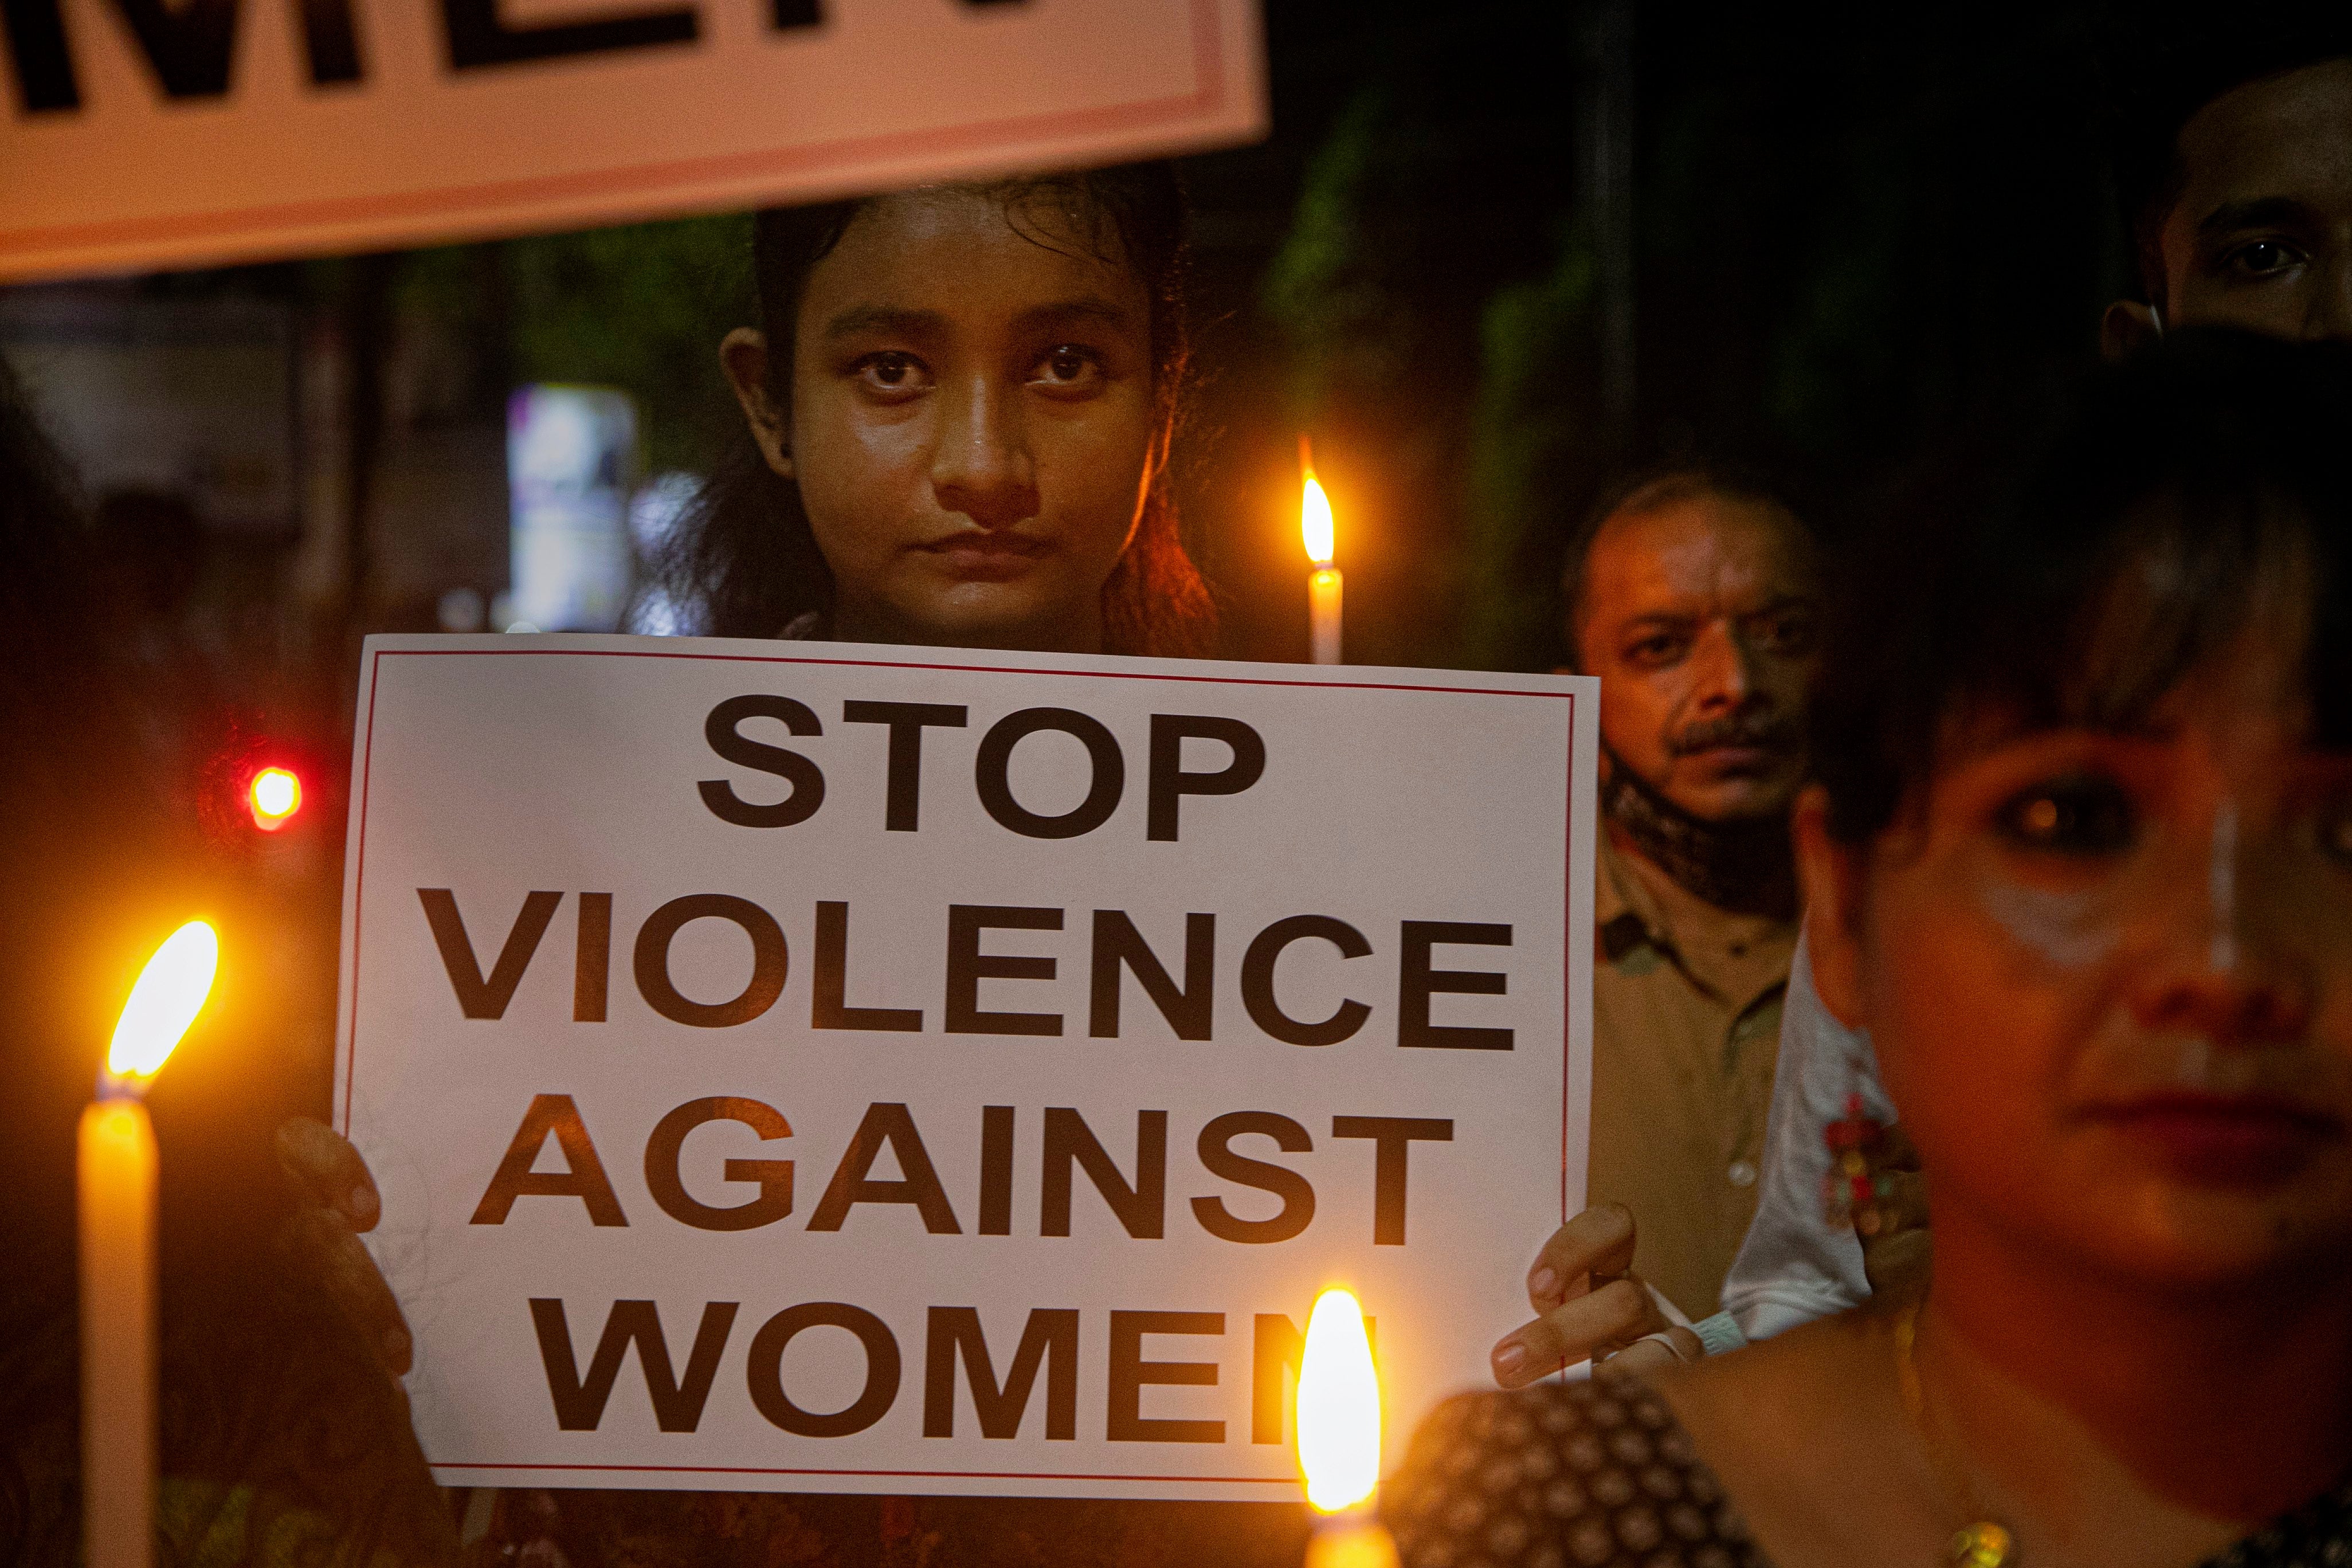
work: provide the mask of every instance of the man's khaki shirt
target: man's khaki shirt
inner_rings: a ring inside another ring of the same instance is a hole
[[[1637,1216],[1636,1271],[1695,1320],[1716,1313],[1725,1279],[1756,1210],[1765,1125],[1778,1048],[1782,1001],[1798,931],[1794,921],[1726,912],[1702,901],[1604,834],[1597,871],[1592,1100],[1588,1203],[1622,1202]]]

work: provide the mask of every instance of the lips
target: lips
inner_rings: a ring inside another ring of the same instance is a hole
[[[1726,744],[1707,747],[1688,753],[1721,773],[1735,774],[1765,772],[1780,765],[1788,754],[1787,748],[1752,744]]]
[[[2166,1091],[2090,1110],[2088,1118],[2151,1152],[2186,1179],[2218,1184],[2260,1184],[2290,1176],[2325,1145],[2344,1140],[2347,1130],[2341,1119],[2290,1097],[2259,1093],[2236,1095],[2193,1091]]]
[[[1021,575],[1054,547],[1049,542],[1001,530],[972,529],[957,532],[917,548],[942,563],[954,574],[971,580],[1004,580]]]

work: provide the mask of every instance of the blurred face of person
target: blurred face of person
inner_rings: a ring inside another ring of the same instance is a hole
[[[1769,505],[1703,494],[1606,523],[1591,544],[1583,574],[1576,643],[1582,671],[1601,678],[1601,729],[1612,758],[1694,818],[1717,823],[1770,817],[1785,812],[1803,776],[1802,716],[1817,660],[1819,606],[1815,583],[1790,521]]]
[[[2183,186],[2158,237],[2164,279],[2164,325],[2227,325],[2292,341],[2352,338],[2352,59],[2337,59],[2241,86],[2203,107],[2183,128],[2177,142]],[[2149,332],[2147,306],[2119,305],[2109,311],[2108,348],[2116,353]]]
[[[727,363],[772,468],[797,481],[816,542],[835,576],[835,636],[855,640],[1096,652],[1102,643],[1101,591],[1137,523],[1155,435],[1150,300],[1134,272],[1051,203],[950,189],[903,194],[867,204],[810,276],[800,303],[788,415],[765,406],[765,345],[751,331],[729,339]]]
[[[2293,637],[2255,637],[2192,676],[2140,727],[2002,731],[1996,719],[1950,731],[1948,758],[1889,830],[1864,851],[1827,847],[1811,798],[1799,816],[1809,891],[1843,865],[1822,971],[1824,999],[1874,1038],[1888,1083],[1935,1183],[1937,1228],[1963,1224],[2033,1254],[2086,1261],[2103,1276],[2171,1292],[2278,1283],[2286,1270],[2340,1268],[2352,1237],[2352,756],[2313,750]]]

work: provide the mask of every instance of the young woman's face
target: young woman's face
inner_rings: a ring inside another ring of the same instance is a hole
[[[2179,689],[2144,730],[2065,729],[1956,742],[1916,818],[1901,819],[1848,873],[1849,1004],[1874,1032],[1890,1087],[1931,1173],[1938,1229],[1950,1213],[2022,1243],[2159,1287],[2229,1287],[2315,1262],[2338,1269],[2352,1249],[2352,757],[2310,750],[2300,679],[2283,654],[2250,644]]]
[[[988,195],[950,190],[894,195],[866,205],[809,279],[798,314],[789,428],[790,468],[835,584],[835,636],[860,640],[1092,651],[1101,647],[1100,591],[1135,527],[1154,434],[1150,302],[1139,279],[1117,257],[1102,260],[1046,201],[1006,205]]]

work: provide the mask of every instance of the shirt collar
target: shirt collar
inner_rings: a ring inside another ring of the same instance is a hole
[[[1798,930],[1797,922],[1770,916],[1729,913],[1697,899],[1619,842],[1603,822],[1597,866],[1595,917],[1596,943],[1601,962],[1614,963],[1643,943],[1654,947],[1696,984],[1735,1009],[1744,1010],[1786,984]]]

